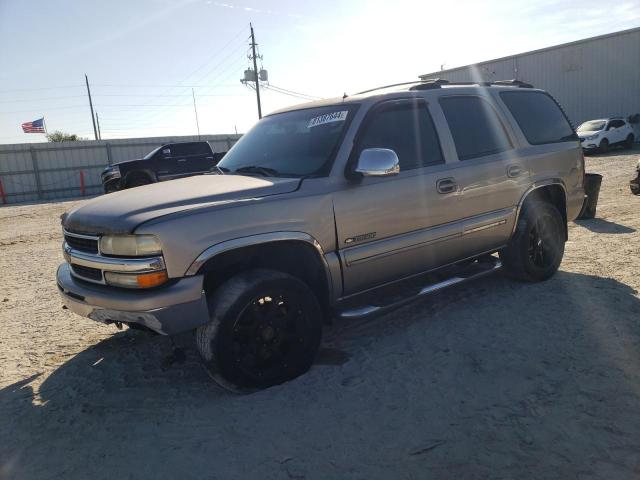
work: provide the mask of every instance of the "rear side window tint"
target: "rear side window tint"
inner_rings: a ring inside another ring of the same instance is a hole
[[[386,148],[394,150],[398,156],[401,171],[409,170],[445,162],[433,121],[424,102],[420,101],[399,101],[378,106],[366,122],[360,139],[358,151],[368,148]]]
[[[197,155],[209,153],[209,151],[206,144],[202,143],[185,143],[181,144],[177,144],[173,145],[173,156],[184,156]]]
[[[529,143],[535,145],[577,140],[577,137],[571,125],[559,106],[551,96],[543,92],[532,92],[519,91],[515,92],[501,92],[500,95],[503,101],[515,119]]]
[[[451,132],[456,148],[459,160],[467,160],[505,151],[512,148],[510,141],[495,111],[490,103],[478,96],[453,96],[440,98],[440,103]]]

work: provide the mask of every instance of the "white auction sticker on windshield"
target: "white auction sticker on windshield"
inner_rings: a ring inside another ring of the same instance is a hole
[[[345,121],[347,117],[348,111],[339,111],[326,114],[322,115],[311,119],[308,124],[308,128],[310,128],[329,123],[336,122],[341,122]]]

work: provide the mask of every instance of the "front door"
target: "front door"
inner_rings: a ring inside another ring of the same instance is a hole
[[[355,162],[361,151],[367,148],[389,148],[397,153],[400,164],[400,174],[390,177],[366,177],[335,194],[334,201],[339,252],[343,266],[344,295],[353,294],[384,282],[418,273],[456,258],[456,243],[459,239],[461,225],[455,221],[459,214],[456,207],[457,191],[440,184],[448,175],[448,169],[427,103],[421,99],[403,99],[384,102],[375,107],[365,119],[356,140],[351,160]],[[440,185],[442,193],[437,192]]]

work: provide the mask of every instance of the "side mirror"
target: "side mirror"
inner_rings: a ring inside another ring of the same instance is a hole
[[[397,175],[400,171],[399,160],[397,155],[392,149],[376,148],[370,148],[362,151],[359,156],[355,171],[365,177],[380,177]]]

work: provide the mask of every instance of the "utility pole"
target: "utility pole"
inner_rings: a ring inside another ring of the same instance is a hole
[[[196,104],[194,89],[193,87],[192,90],[192,94],[193,102],[195,117],[196,124],[197,128],[198,136],[198,140],[200,140],[200,132]]]
[[[101,140],[101,133],[99,120],[99,116],[97,110],[95,115],[96,117],[97,128],[98,134],[98,139]]]
[[[98,135],[94,113],[90,89],[87,75],[85,73],[85,78],[88,95],[90,108],[91,112],[93,127],[94,132],[95,140],[98,140]]]
[[[262,118],[261,107],[259,84],[259,76],[257,68],[257,62],[256,51],[255,49],[257,45],[255,41],[254,31],[251,23],[250,22],[251,38],[252,55],[254,70],[255,80],[257,103],[259,120]]]

